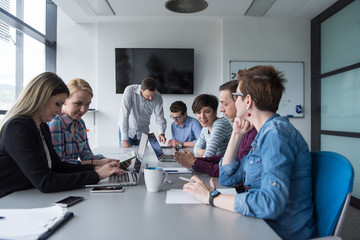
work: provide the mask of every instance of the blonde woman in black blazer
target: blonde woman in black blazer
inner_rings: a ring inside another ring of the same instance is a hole
[[[43,192],[53,192],[78,188],[87,184],[92,184],[113,174],[121,175],[124,171],[120,169],[118,162],[111,162],[101,167],[90,165],[77,165],[61,162],[53,148],[50,132],[46,122],[51,121],[53,117],[60,113],[62,106],[69,94],[69,92],[64,82],[54,73],[46,72],[37,76],[27,85],[14,105],[6,114],[0,125],[0,198],[15,191],[36,187]]]

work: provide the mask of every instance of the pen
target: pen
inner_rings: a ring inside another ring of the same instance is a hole
[[[5,219],[5,217],[4,216],[0,216],[0,219]]]
[[[179,177],[180,179],[188,182],[193,182],[191,179],[183,177]]]
[[[174,172],[178,172],[178,170],[165,170],[165,172],[170,173]]]

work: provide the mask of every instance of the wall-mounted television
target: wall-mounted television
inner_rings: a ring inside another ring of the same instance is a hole
[[[116,76],[116,93],[122,94],[127,85],[134,84],[140,84],[143,79],[147,77],[153,77],[157,83],[157,90],[162,94],[193,94],[194,84],[194,49],[182,48],[115,48]]]

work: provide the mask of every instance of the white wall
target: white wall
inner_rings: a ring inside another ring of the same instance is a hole
[[[248,17],[244,17],[237,19],[223,20],[223,70],[223,79],[230,79],[229,72],[229,61],[233,60],[254,61],[300,61],[304,62],[304,118],[291,118],[290,120],[294,125],[302,134],[310,147],[311,139],[311,133],[310,129],[311,123],[311,91],[310,87],[311,83],[310,78],[310,22],[306,20],[276,19]]]
[[[306,108],[310,105],[310,74],[309,70],[310,60],[310,22],[295,20],[280,20],[249,18],[243,18],[220,21],[211,20],[203,21],[162,21],[85,24],[76,24],[58,8],[58,43],[57,72],[66,82],[74,77],[84,77],[94,88],[95,96],[91,107],[100,110],[96,114],[96,124],[94,132],[89,133],[90,142],[92,147],[103,146],[113,146],[118,144],[118,129],[117,124],[120,104],[122,95],[115,93],[115,47],[195,48],[195,84],[194,95],[163,95],[165,116],[168,121],[166,137],[171,138],[170,127],[171,121],[169,107],[174,100],[182,100],[188,105],[188,114],[193,115],[191,105],[195,96],[202,93],[218,94],[218,86],[229,79],[228,73],[229,69],[228,64],[230,60],[305,61],[305,119],[291,120],[305,137],[306,141],[310,144],[310,109]],[[93,115],[88,113],[84,118],[89,128],[93,128]],[[151,131],[157,131],[153,120],[151,121]]]

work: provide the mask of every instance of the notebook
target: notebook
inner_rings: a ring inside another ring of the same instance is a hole
[[[151,136],[153,135],[148,135],[148,139],[159,161],[164,162],[175,162],[174,156],[173,154],[167,155],[163,152],[162,148],[156,138],[157,137]]]
[[[107,186],[111,187],[112,186],[128,186],[137,185],[140,176],[141,166],[143,162],[143,158],[147,144],[148,136],[147,134],[142,133],[138,149],[133,168],[131,171],[127,171],[123,174],[121,176],[113,175],[107,178],[103,179],[96,184],[93,184],[85,185],[85,187],[90,187]]]

